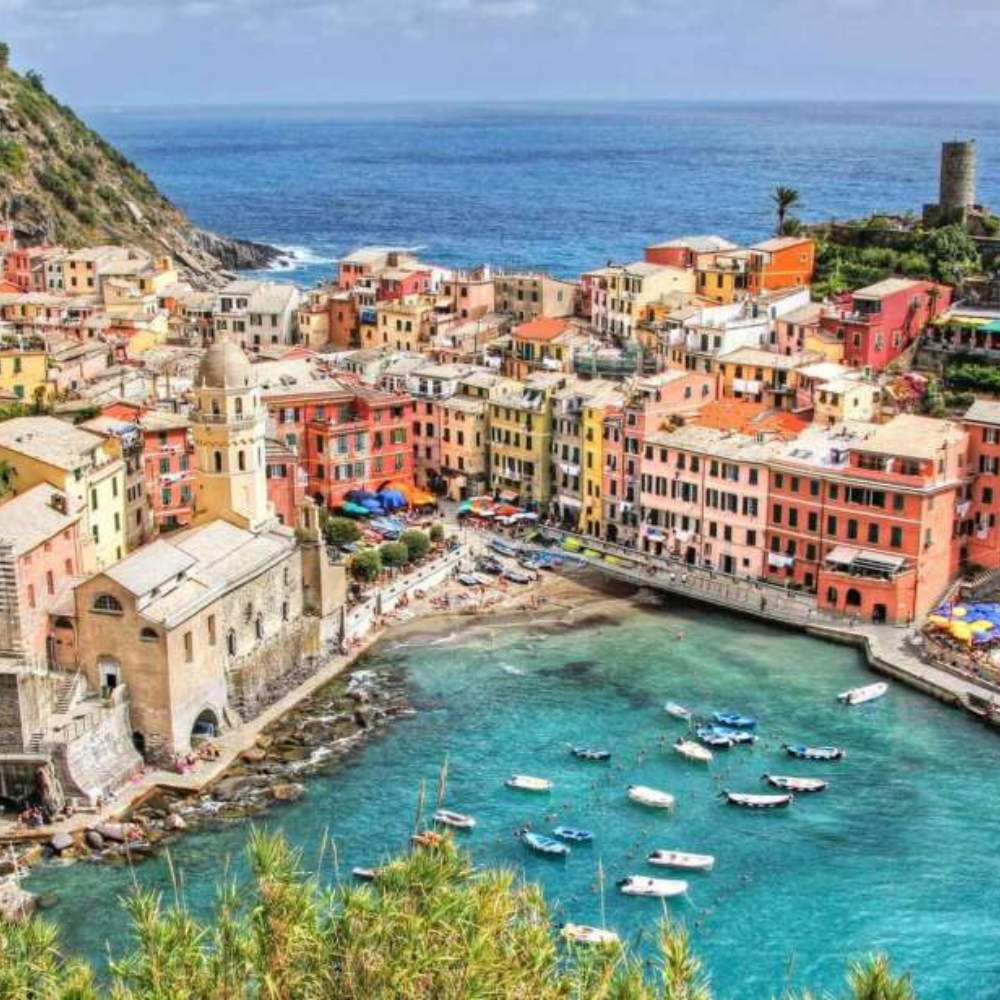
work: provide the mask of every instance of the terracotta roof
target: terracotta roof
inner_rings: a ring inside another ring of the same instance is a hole
[[[548,318],[542,317],[523,324],[515,329],[513,334],[516,339],[536,341],[551,341],[569,329],[570,325],[567,320],[559,318]]]
[[[770,409],[763,403],[734,399],[721,399],[705,405],[691,421],[693,425],[750,435],[768,432],[785,440],[795,438],[808,426],[807,422],[790,413]]]

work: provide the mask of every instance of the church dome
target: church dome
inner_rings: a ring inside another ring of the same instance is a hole
[[[248,357],[239,346],[225,339],[220,339],[209,347],[200,362],[195,383],[197,387],[220,388],[238,388],[247,387],[253,384],[253,369]]]

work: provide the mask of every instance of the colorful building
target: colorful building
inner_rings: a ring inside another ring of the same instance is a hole
[[[969,504],[964,516],[967,528],[961,558],[963,564],[995,570],[1000,569],[1000,526],[997,521],[1000,510],[1000,403],[990,400],[976,400],[964,415],[963,421],[969,436],[969,455],[968,468],[973,480],[970,487]]]
[[[796,408],[800,386],[799,368],[822,359],[822,355],[804,354],[784,355],[753,348],[742,348],[728,354],[720,355],[716,362],[722,396],[764,403],[767,407],[779,410],[792,410]]]

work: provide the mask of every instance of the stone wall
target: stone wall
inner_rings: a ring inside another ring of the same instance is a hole
[[[0,752],[20,751],[23,746],[23,738],[19,695],[18,688],[18,675],[14,673],[0,673]]]
[[[237,711],[244,721],[254,718],[268,707],[296,688],[315,672],[321,664],[320,649],[320,620],[315,617],[300,617],[297,621],[286,623],[278,633],[273,634],[258,644],[252,652],[234,662],[227,675],[229,706]]]
[[[51,707],[50,677],[24,672],[0,670],[0,751],[15,752],[21,751],[34,732],[45,730]]]

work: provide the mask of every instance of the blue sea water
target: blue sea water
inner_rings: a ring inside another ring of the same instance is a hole
[[[278,275],[308,285],[329,274],[331,259],[362,243],[419,247],[427,258],[451,265],[497,264],[539,267],[569,277],[612,260],[635,260],[648,242],[690,232],[717,232],[739,241],[766,237],[773,227],[769,194],[778,183],[799,188],[807,220],[850,217],[876,210],[916,210],[936,199],[939,143],[957,136],[975,136],[980,148],[980,200],[1000,206],[1000,105],[896,104],[703,104],[681,103],[391,105],[99,111],[87,116],[94,126],[138,162],[197,223],[220,232],[300,249],[302,265]]]
[[[613,881],[630,873],[664,875],[643,860],[654,847],[716,854],[715,872],[691,876],[689,898],[669,903],[670,913],[688,922],[720,999],[776,997],[787,984],[835,990],[843,981],[845,962],[876,948],[890,953],[898,967],[913,970],[922,1000],[990,1000],[1000,995],[1000,781],[997,736],[957,712],[895,684],[885,699],[851,710],[836,703],[836,692],[871,679],[853,650],[700,609],[620,609],[586,627],[560,631],[544,616],[530,626],[466,627],[449,635],[387,638],[362,665],[404,672],[417,715],[309,782],[305,798],[270,814],[267,824],[284,830],[314,865],[325,836],[333,837],[340,875],[406,848],[422,779],[434,790],[441,762],[449,760],[448,806],[477,816],[477,830],[460,836],[479,862],[512,866],[543,885],[558,919],[597,922],[602,908],[594,884],[599,859],[607,872],[607,923],[640,948],[647,946],[663,909],[660,901],[619,896]],[[125,920],[111,900],[130,891],[134,875],[126,870],[80,865],[33,875],[28,888],[56,890],[61,901],[50,912],[69,947],[95,958],[122,947]],[[760,717],[761,745],[718,754],[709,768],[684,761],[668,748],[683,726],[664,713],[667,699],[701,710],[736,709]],[[187,905],[202,915],[211,907],[212,887],[226,869],[241,874],[245,823],[216,832],[186,835],[170,849]],[[751,813],[727,805],[717,795],[722,788],[762,792],[761,774],[768,771],[829,777],[827,793],[801,797],[786,811]],[[511,832],[526,821],[540,831],[559,821],[592,829],[596,839],[561,861],[530,855]],[[844,745],[849,756],[838,763],[795,763],[779,750],[785,739]],[[644,783],[676,794],[675,814],[647,810],[625,799],[629,783]],[[544,797],[507,790],[502,782],[513,771],[549,777],[556,788]],[[163,858],[138,866],[134,877],[173,896],[171,875]],[[613,749],[611,764],[581,762],[567,754],[566,742],[589,742]],[[322,871],[336,878],[329,848]]]

